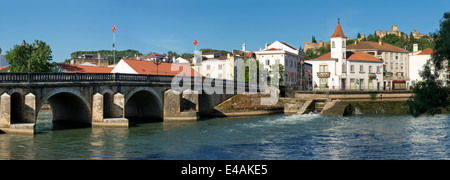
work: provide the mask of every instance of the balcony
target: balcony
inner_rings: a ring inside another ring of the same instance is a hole
[[[368,78],[371,79],[376,79],[376,74],[374,73],[368,73]]]
[[[319,78],[330,78],[330,72],[317,72],[318,79]]]
[[[384,80],[409,80],[409,77],[405,76],[384,76]]]

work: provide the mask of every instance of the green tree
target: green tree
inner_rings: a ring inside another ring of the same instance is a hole
[[[424,67],[423,71],[420,72],[420,76],[422,77],[423,81],[421,85],[416,85],[413,90],[414,94],[415,94],[412,98],[408,100],[409,109],[411,114],[415,117],[423,115],[432,115],[441,113],[443,108],[449,108],[450,104],[450,86],[444,86],[442,81],[439,78],[444,62],[450,60],[450,12],[446,12],[440,24],[440,28],[434,36],[436,37],[435,46],[435,53],[433,54],[431,59],[427,61],[427,63]]]
[[[358,31],[357,37],[358,39],[361,38],[361,35]]]
[[[15,45],[12,50],[6,52],[6,58],[10,66],[10,72],[51,72],[55,64],[52,60],[52,52],[50,46],[44,42],[39,40],[35,40],[34,44],[29,44],[24,41],[21,45]],[[31,60],[31,65],[30,63]]]
[[[316,38],[315,40],[315,36],[312,36],[311,44],[312,43],[317,43]]]

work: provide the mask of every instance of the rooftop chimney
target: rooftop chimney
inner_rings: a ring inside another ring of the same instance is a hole
[[[382,41],[380,39],[379,44],[379,45],[383,45]]]
[[[418,44],[413,44],[413,52],[418,51]]]

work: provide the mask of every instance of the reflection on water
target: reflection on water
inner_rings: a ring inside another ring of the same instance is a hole
[[[450,115],[439,115],[431,117],[414,118],[406,115],[359,115],[348,117],[324,117],[316,114],[298,115],[281,115],[261,117],[218,118],[196,122],[164,122],[140,124],[127,128],[113,128],[99,127],[61,130],[52,130],[51,113],[44,113],[40,112],[36,129],[39,133],[34,136],[20,135],[0,134],[0,159],[450,159],[450,144],[449,137]]]

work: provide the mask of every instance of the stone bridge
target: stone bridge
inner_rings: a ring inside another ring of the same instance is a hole
[[[7,132],[17,132],[34,133],[37,115],[46,101],[50,104],[54,122],[69,123],[85,123],[94,126],[128,126],[128,120],[145,120],[160,121],[183,120],[198,120],[200,116],[206,116],[212,113],[215,106],[234,95],[237,91],[230,93],[224,89],[228,86],[221,87],[224,93],[205,93],[205,91],[196,91],[193,87],[199,85],[194,83],[186,84],[184,80],[176,81],[179,88],[175,90],[171,88],[173,76],[162,76],[146,75],[85,73],[81,74],[59,73],[0,73],[0,130]],[[233,85],[237,82],[223,81],[223,84]],[[208,79],[200,78],[201,83]],[[211,85],[215,85],[214,79]],[[235,85],[232,90],[236,90]]]

